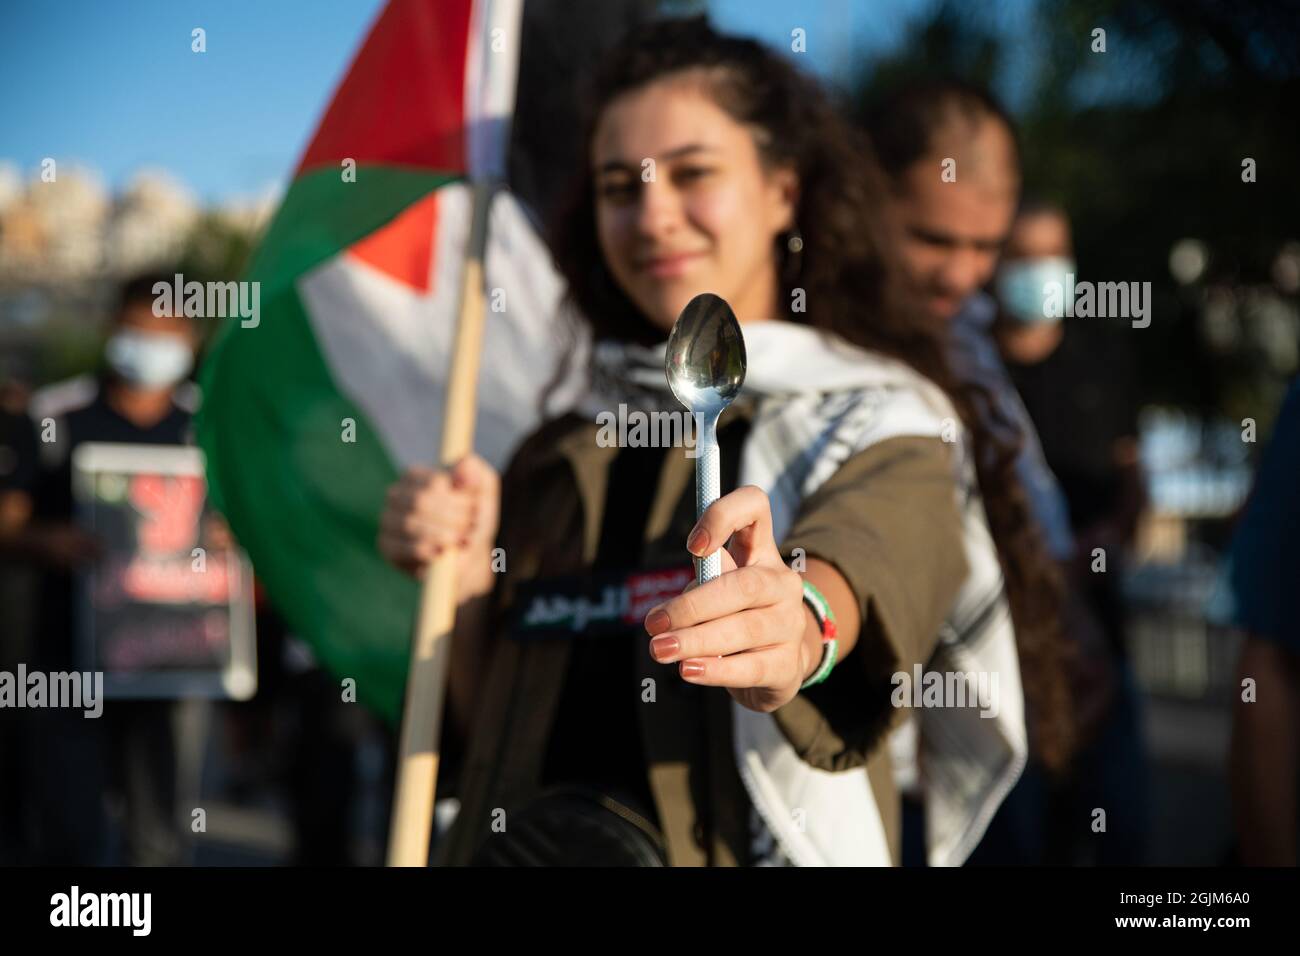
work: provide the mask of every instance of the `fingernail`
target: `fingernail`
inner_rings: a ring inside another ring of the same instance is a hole
[[[667,629],[670,625],[670,619],[666,612],[663,608],[654,608],[647,616],[645,622],[645,627],[648,633],[652,636]]]
[[[653,639],[650,643],[652,656],[657,660],[663,661],[676,655],[680,647],[679,640],[673,636],[661,636]]]
[[[687,550],[693,554],[701,556],[705,555],[708,544],[709,537],[707,530],[697,527],[692,532],[687,540]]]
[[[700,677],[704,672],[705,668],[703,663],[698,661],[687,661],[680,664],[680,672],[683,677]]]

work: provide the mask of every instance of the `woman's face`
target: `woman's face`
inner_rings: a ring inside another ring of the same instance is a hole
[[[764,171],[752,134],[712,101],[699,83],[684,73],[624,94],[610,103],[601,115],[593,141],[596,223],[603,257],[616,282],[654,325],[667,333],[690,298],[709,291],[726,299],[742,322],[774,318],[778,315],[775,239],[792,226],[797,195],[797,178],[791,169]]]

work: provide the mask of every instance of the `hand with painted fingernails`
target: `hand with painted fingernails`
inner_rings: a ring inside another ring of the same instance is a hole
[[[687,551],[700,558],[722,548],[722,575],[700,586],[693,582],[678,596],[652,609],[645,619],[652,657],[661,664],[676,664],[682,679],[698,685],[725,687],[733,698],[751,710],[768,713],[790,701],[820,664],[820,645],[809,629],[811,617],[803,604],[802,576],[785,565],[773,536],[770,504],[765,492],[747,485],[717,499],[706,510],[687,539]]]

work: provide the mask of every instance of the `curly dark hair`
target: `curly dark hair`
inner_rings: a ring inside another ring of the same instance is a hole
[[[775,246],[783,303],[791,303],[795,288],[803,289],[806,310],[783,318],[827,330],[856,345],[903,361],[946,391],[968,429],[985,509],[998,551],[1014,623],[1035,755],[1050,769],[1063,767],[1073,744],[1059,615],[1062,585],[1054,562],[1049,559],[1014,468],[1020,445],[1018,430],[1004,418],[984,388],[958,379],[948,360],[949,325],[920,309],[891,250],[881,222],[886,183],[866,136],[846,120],[817,82],[756,41],[718,34],[702,16],[659,20],[635,28],[609,54],[595,76],[586,106],[582,166],[552,228],[551,247],[568,285],[569,300],[592,330],[593,338],[652,344],[664,338],[617,284],[604,262],[595,228],[595,178],[591,163],[591,141],[603,110],[618,96],[682,71],[699,71],[716,103],[753,132],[764,168],[794,167],[801,182],[795,220],[804,244],[797,261],[779,236]]]

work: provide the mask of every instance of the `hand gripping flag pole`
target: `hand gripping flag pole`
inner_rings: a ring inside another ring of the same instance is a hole
[[[504,180],[509,134],[509,119],[513,109],[518,66],[522,0],[475,0],[470,28],[466,88],[466,144],[473,200],[472,220],[462,278],[459,314],[448,382],[440,455],[441,467],[450,468],[473,449],[475,401],[485,317],[484,265],[489,209],[495,186]],[[448,548],[427,567],[412,644],[404,706],[399,761],[388,850],[388,866],[423,866],[427,865],[439,760],[439,742],[455,614],[457,552]]]

